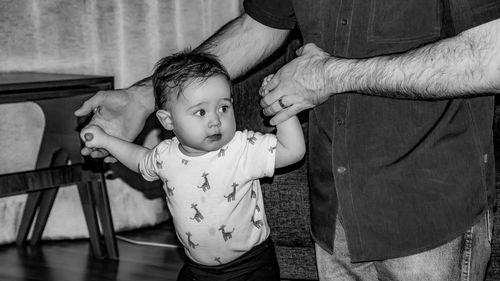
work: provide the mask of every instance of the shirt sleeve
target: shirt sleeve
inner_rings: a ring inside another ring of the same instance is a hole
[[[244,0],[243,5],[246,14],[247,14],[255,20],[265,25],[273,28],[282,29],[293,29],[296,24],[296,19],[291,0]]]
[[[163,151],[167,150],[170,144],[169,140],[161,142],[155,147],[148,152],[145,156],[139,163],[139,170],[144,179],[148,181],[154,181],[159,179],[158,171],[162,168],[163,160],[160,156]]]
[[[274,175],[275,167],[275,156],[277,140],[275,135],[271,134],[263,134],[258,132],[248,131],[244,131],[243,135],[245,144],[245,152],[242,157],[243,163],[243,168],[248,176],[253,179],[256,179],[264,177],[270,177]]]
[[[496,0],[484,0],[480,1],[474,0],[449,0],[445,1],[445,15],[448,11],[451,23],[456,34],[457,34],[466,30],[490,21],[500,18],[500,1]]]

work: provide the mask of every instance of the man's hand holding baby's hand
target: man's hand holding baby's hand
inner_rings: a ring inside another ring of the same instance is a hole
[[[83,141],[84,142],[86,147],[91,148],[105,148],[106,144],[106,139],[107,135],[103,130],[101,127],[94,125],[90,125],[86,127],[80,132],[80,136]]]
[[[272,79],[274,75],[275,74],[270,74],[264,78],[260,88],[259,89],[259,94],[263,97],[269,93],[268,84]]]
[[[269,121],[271,125],[279,124],[300,112],[314,107],[326,101],[330,95],[337,93],[344,92],[344,88],[340,88],[343,84],[333,83],[327,68],[328,62],[333,59],[330,55],[312,43],[309,43],[300,48],[297,52],[298,57],[289,62],[278,70],[270,81],[267,81],[265,87],[268,91],[261,91],[266,94],[261,98],[261,104],[265,116],[273,116]]]
[[[284,115],[289,117],[283,119],[280,123],[295,115],[294,113],[290,113],[289,108],[294,105],[289,102],[292,100],[287,97],[289,96],[282,96],[280,97],[269,105],[264,105],[266,104],[263,100],[267,95],[271,93],[279,82],[279,78],[275,77],[273,73],[264,78],[260,88],[259,93],[263,98],[260,103],[263,108],[264,115],[270,115],[269,112],[274,112],[275,114],[279,114]],[[272,125],[276,125],[277,123],[270,122]],[[283,100],[286,98],[288,100]],[[270,120],[273,121],[274,118]]]

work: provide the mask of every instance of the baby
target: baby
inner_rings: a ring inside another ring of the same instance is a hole
[[[301,160],[305,153],[305,144],[301,126],[296,116],[276,126],[276,134],[264,134],[247,130],[237,131],[231,94],[231,83],[228,73],[214,56],[192,52],[181,52],[161,59],[157,64],[153,76],[153,83],[158,110],[156,116],[164,128],[173,132],[175,137],[163,141],[151,150],[109,135],[97,126],[90,126],[82,131],[81,136],[88,148],[105,148],[119,161],[135,172],[140,172],[145,179],[151,181],[160,179],[164,182],[167,204],[172,217],[177,235],[184,247],[188,259],[179,273],[178,280],[223,280],[239,277],[243,280],[279,280],[279,269],[265,213],[259,178],[273,176],[275,168],[283,167]],[[265,86],[270,78],[264,80],[261,93],[266,94]]]

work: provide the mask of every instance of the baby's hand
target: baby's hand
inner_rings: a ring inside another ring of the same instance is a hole
[[[91,125],[86,127],[80,132],[80,136],[81,138],[84,142],[86,147],[91,148],[103,148],[106,135],[106,133],[99,126],[95,125]]]
[[[268,94],[269,93],[269,89],[267,88],[267,84],[271,81],[274,75],[275,74],[271,74],[267,76],[263,79],[263,81],[259,90],[259,94],[262,96],[264,96]]]

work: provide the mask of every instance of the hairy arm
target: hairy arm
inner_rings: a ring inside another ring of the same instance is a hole
[[[198,47],[195,51],[210,53],[217,56],[225,67],[233,79],[245,73],[251,68],[261,62],[281,46],[285,41],[290,31],[288,30],[277,29],[266,26],[256,21],[245,13],[234,20],[225,25]]]
[[[362,60],[346,60],[331,58],[325,63],[326,75],[332,77],[331,82],[344,84],[340,91],[352,91],[399,98],[420,99],[434,99],[473,96],[477,94],[493,94],[500,93],[500,20],[496,20],[463,32],[459,35],[426,45],[405,53]],[[338,85],[329,84],[334,90]]]
[[[276,115],[270,120],[270,124],[277,124],[306,109],[312,108],[324,102],[331,96],[339,93],[352,92],[396,98],[413,99],[435,99],[467,97],[485,94],[500,94],[500,20],[495,20],[462,32],[456,36],[425,45],[407,52],[364,59],[347,59],[331,56],[313,44],[306,44],[297,51],[298,57],[281,68],[269,83],[268,88],[270,92],[260,101],[265,115]],[[277,103],[280,98],[287,104],[291,106],[284,109]]]
[[[229,73],[232,79],[236,78],[244,74],[250,69],[255,66],[269,56],[281,46],[285,41],[291,30],[271,28],[256,21],[245,13],[223,26],[210,37],[197,47],[194,51],[207,53],[217,56]],[[134,86],[145,87],[152,87],[151,77],[147,77],[133,84]]]
[[[194,51],[208,53],[216,56],[226,68],[232,79],[236,78],[246,73],[247,71],[261,62],[279,48],[285,41],[291,30],[271,28],[256,21],[245,13],[223,26],[210,37],[197,47]],[[138,87],[152,87],[151,77],[147,77],[132,85]]]

